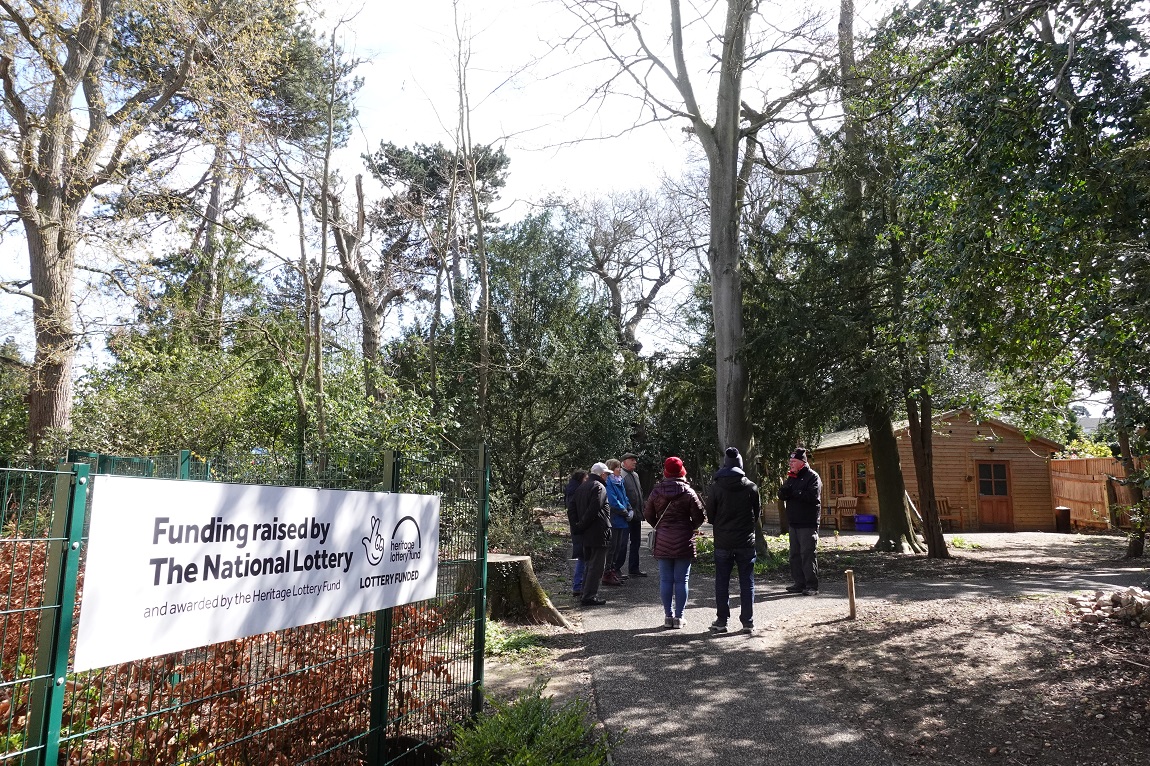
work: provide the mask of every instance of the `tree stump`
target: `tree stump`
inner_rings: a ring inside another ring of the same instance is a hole
[[[555,607],[537,580],[530,556],[501,554],[490,554],[488,559],[487,606],[487,617],[506,621],[556,625],[571,629],[571,625]]]

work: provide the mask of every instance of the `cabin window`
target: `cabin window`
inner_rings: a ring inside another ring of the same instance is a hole
[[[828,479],[827,484],[829,498],[836,498],[844,494],[844,477],[843,462],[829,464],[828,469]]]
[[[868,496],[867,470],[867,464],[861,461],[856,463],[855,480],[855,492],[856,496]]]
[[[979,479],[979,494],[983,496],[1005,496],[1009,495],[1005,463],[980,463],[978,467]]]

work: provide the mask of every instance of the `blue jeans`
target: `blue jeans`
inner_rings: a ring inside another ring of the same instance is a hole
[[[586,567],[586,560],[584,554],[582,540],[580,536],[572,536],[572,552],[571,557],[576,560],[572,586],[572,593],[581,593],[583,589],[583,585]]]
[[[715,580],[715,596],[718,621],[725,624],[730,617],[729,589],[732,570],[737,566],[739,579],[740,595],[740,621],[744,627],[753,627],[754,621],[753,613],[754,599],[754,565],[756,558],[755,548],[723,549],[715,548],[714,555],[716,571]]]
[[[660,580],[660,593],[664,608],[666,617],[681,618],[686,605],[688,594],[688,583],[692,559],[688,558],[678,559],[658,559]],[[674,611],[672,611],[672,598],[674,602]]]

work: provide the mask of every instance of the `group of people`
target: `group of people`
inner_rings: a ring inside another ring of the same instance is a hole
[[[660,594],[665,614],[664,628],[681,629],[689,590],[690,567],[697,556],[696,532],[706,519],[712,524],[714,538],[716,618],[709,629],[727,633],[730,614],[730,579],[737,569],[740,593],[740,623],[744,632],[754,631],[754,566],[756,559],[756,529],[761,523],[761,504],[758,487],[746,477],[741,452],[732,446],[726,450],[722,467],[715,473],[704,502],[690,486],[682,459],[668,456],[663,465],[663,475],[645,499],[636,469],[637,457],[634,453],[593,465],[590,472],[574,471],[564,492],[576,563],[572,591],[585,607],[608,603],[598,595],[601,585],[620,587],[631,577],[647,577],[640,569],[641,526],[644,519],[653,529],[652,554],[659,566]],[[818,570],[815,555],[821,511],[821,478],[810,468],[807,450],[799,448],[792,453],[787,477],[779,491],[790,523],[790,569],[794,582],[786,591],[811,595],[818,594]]]

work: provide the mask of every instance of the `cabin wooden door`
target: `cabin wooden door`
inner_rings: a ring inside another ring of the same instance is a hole
[[[988,462],[977,462],[978,489],[979,529],[983,531],[1014,531],[1009,464],[1005,462]]]

